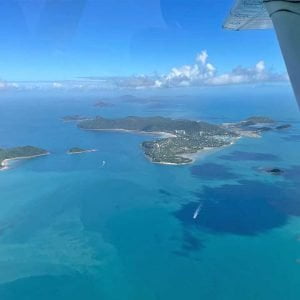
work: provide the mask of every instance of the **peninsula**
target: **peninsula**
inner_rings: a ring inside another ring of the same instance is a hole
[[[31,146],[22,146],[24,147],[5,148],[7,149],[1,148],[0,149],[0,170],[3,170],[8,168],[8,163],[10,160],[21,159],[27,159],[41,156],[49,154],[46,150],[39,148]]]

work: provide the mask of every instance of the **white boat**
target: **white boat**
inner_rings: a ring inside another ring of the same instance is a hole
[[[202,204],[200,204],[195,211],[193,215],[193,219],[196,219],[198,216],[202,208]]]

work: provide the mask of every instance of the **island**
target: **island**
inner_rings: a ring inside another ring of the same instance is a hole
[[[265,126],[267,124],[273,125],[269,129],[272,130],[276,121],[266,117],[252,117],[236,123],[216,124],[200,121],[181,119],[174,119],[160,116],[148,117],[131,116],[117,119],[109,119],[98,116],[95,118],[78,122],[77,127],[83,130],[106,131],[120,131],[144,133],[160,137],[149,141],[144,141],[141,145],[145,155],[154,163],[179,165],[192,163],[195,159],[195,155],[213,149],[217,149],[234,144],[236,140],[244,136],[249,137],[260,137],[263,132],[266,131]]]
[[[37,147],[31,146],[22,146],[24,147],[5,148],[7,149],[1,148],[0,149],[0,169],[3,170],[8,168],[8,164],[10,160],[23,159],[27,159],[42,156],[47,155],[50,153],[49,152],[43,149]]]
[[[191,155],[207,149],[216,148],[232,144],[239,136],[235,132],[227,130],[221,126],[200,121],[194,121],[181,119],[179,120],[163,117],[139,117],[132,116],[120,119],[109,119],[98,117],[92,120],[82,121],[78,123],[78,128],[86,130],[109,130],[148,133],[161,136],[153,141],[146,141],[142,143],[142,147],[145,154],[152,162],[164,164],[186,164],[195,161]]]
[[[77,147],[73,147],[69,149],[67,153],[70,154],[78,154],[90,152],[94,152],[97,150],[95,149],[85,149]]]
[[[78,115],[67,115],[69,116],[65,116],[61,119],[65,122],[76,122],[86,120],[90,119],[89,118],[84,116]]]
[[[291,125],[289,124],[279,124],[274,120],[268,117],[260,116],[253,116],[239,122],[235,123],[224,123],[223,126],[229,130],[232,130],[238,134],[242,136],[249,137],[261,137],[261,134],[268,131],[272,131],[291,127]]]
[[[265,172],[271,175],[282,175],[284,172],[284,170],[279,168],[267,168],[263,170],[265,171],[263,172]]]
[[[259,124],[274,124],[275,122],[274,120],[268,117],[262,116],[252,116],[240,122],[239,123],[244,126],[255,126]]]
[[[114,104],[101,100],[97,101],[94,105],[96,107],[100,108],[113,107],[114,105]]]
[[[292,126],[289,124],[282,124],[284,125],[280,125],[276,127],[277,130],[281,130],[290,128]]]

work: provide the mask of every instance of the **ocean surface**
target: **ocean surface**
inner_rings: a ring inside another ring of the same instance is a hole
[[[50,150],[50,156],[11,162],[9,170],[0,172],[0,300],[95,300],[166,300],[199,299],[222,300],[299,300],[300,294],[300,114],[290,88],[285,86],[242,86],[234,88],[187,89],[113,93],[109,92],[17,92],[0,94],[0,147],[32,145]],[[264,115],[292,125],[289,129],[273,132],[266,132],[262,138],[243,138],[232,146],[199,158],[193,165],[171,166],[153,164],[144,157],[140,143],[156,137],[142,134],[80,131],[73,122],[64,123],[60,118],[71,113],[88,116],[123,117],[130,115],[145,116],[165,116],[209,121],[215,123],[238,121],[253,115]],[[67,156],[66,151],[72,147],[95,148],[97,152]],[[272,176],[259,170],[266,167],[279,167],[285,171],[281,176]],[[114,105],[100,108],[93,105],[103,98]],[[131,93],[138,98],[119,97]],[[198,207],[200,212],[195,220],[193,216]]]

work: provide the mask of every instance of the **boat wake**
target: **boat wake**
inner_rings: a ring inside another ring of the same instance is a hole
[[[197,217],[198,217],[200,212],[201,212],[203,206],[204,205],[200,204],[195,211],[193,215],[193,219],[197,219]]]

